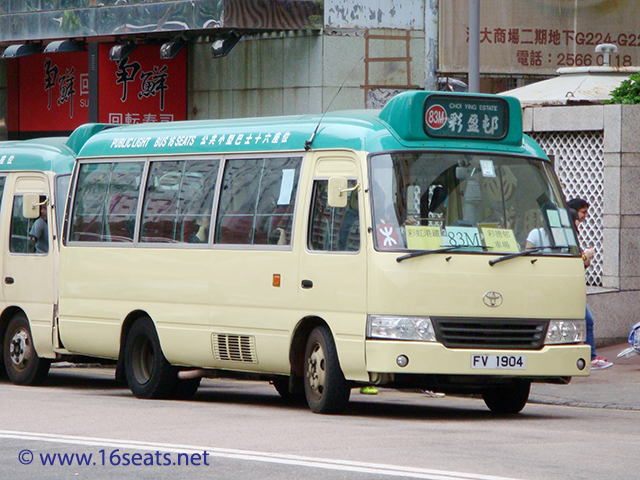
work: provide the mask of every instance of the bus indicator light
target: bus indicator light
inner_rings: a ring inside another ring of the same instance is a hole
[[[273,274],[272,285],[274,287],[280,287],[281,285],[281,275],[279,274]]]

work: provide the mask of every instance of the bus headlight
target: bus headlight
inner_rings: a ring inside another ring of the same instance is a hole
[[[367,337],[379,339],[402,340],[421,341],[436,342],[436,337],[430,317],[389,316],[377,315],[369,315],[367,322]]]
[[[584,343],[586,339],[586,324],[585,320],[551,320],[548,327],[546,338],[544,343],[548,345],[551,344],[563,344]]]

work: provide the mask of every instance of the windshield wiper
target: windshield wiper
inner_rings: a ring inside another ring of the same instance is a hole
[[[547,249],[553,250],[564,249],[568,249],[568,246],[544,246],[540,247],[536,247],[519,252],[514,253],[503,256],[493,260],[489,260],[489,265],[492,266],[500,262],[523,256],[527,256],[538,252]]]
[[[399,263],[407,259],[428,255],[432,254],[443,253],[454,250],[458,249],[471,248],[479,248],[483,250],[486,250],[493,247],[482,246],[476,245],[458,245],[456,246],[449,246],[434,250],[423,250],[417,251],[397,257],[396,260]]]

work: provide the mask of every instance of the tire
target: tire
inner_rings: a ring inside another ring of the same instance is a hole
[[[290,392],[289,385],[289,376],[275,376],[271,382],[280,396],[288,403],[295,404],[302,404],[306,399],[305,395],[304,390]]]
[[[483,393],[483,398],[486,405],[493,413],[500,414],[518,414],[525,406],[529,397],[530,387],[530,381],[519,380],[509,384],[493,387],[486,389]]]
[[[0,341],[0,379],[4,380],[8,378],[7,372],[4,359],[3,350],[4,346],[2,341]]]
[[[177,370],[171,366],[163,355],[155,327],[150,318],[144,317],[136,321],[128,334],[125,345],[125,368],[127,383],[132,392],[137,398],[150,399],[165,399],[175,397],[178,386]]]
[[[201,378],[199,376],[198,378],[182,379],[178,379],[176,387],[174,392],[173,397],[178,400],[188,400],[192,398],[196,393],[199,387],[201,382]]]
[[[349,401],[350,387],[344,376],[340,367],[336,348],[330,330],[325,326],[319,326],[312,331],[308,339],[305,354],[305,366],[304,389],[309,408],[315,413],[331,414],[340,413],[344,411]]]
[[[20,313],[15,315],[9,324],[5,335],[3,347],[3,359],[7,374],[11,382],[18,385],[41,385],[45,380],[49,370],[51,362],[49,359],[40,358],[35,350],[29,324],[24,314]]]

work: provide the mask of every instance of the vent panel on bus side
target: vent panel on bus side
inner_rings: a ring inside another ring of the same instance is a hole
[[[212,342],[214,358],[220,361],[229,361],[249,363],[258,363],[255,346],[255,337],[244,335],[234,335],[214,333],[212,336]]]

